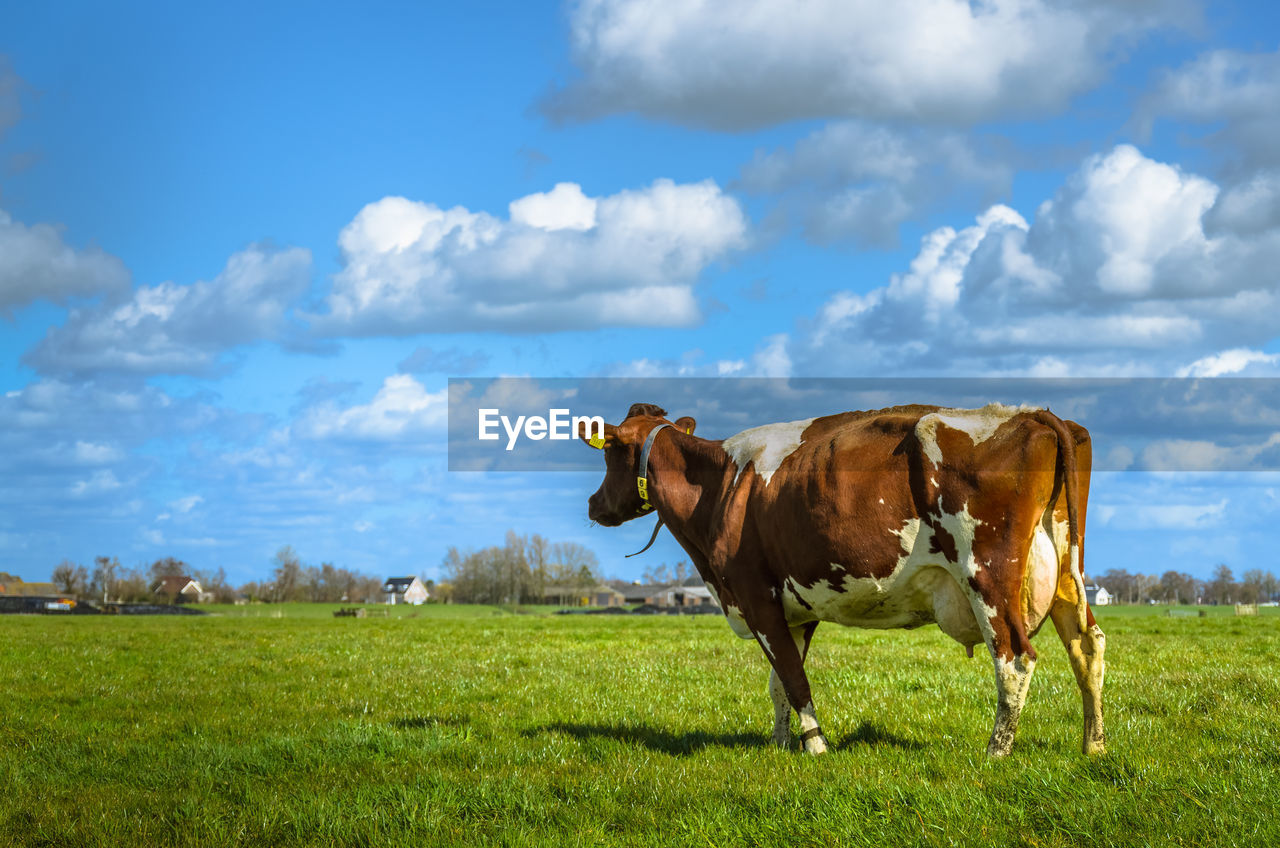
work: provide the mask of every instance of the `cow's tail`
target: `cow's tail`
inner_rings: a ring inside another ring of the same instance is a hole
[[[1083,544],[1079,521],[1079,495],[1077,481],[1078,470],[1075,439],[1061,419],[1047,410],[1042,410],[1038,416],[1039,420],[1054,430],[1058,443],[1058,461],[1063,483],[1063,494],[1066,499],[1068,516],[1070,572],[1077,592],[1077,612],[1081,631],[1087,631],[1087,603],[1083,578],[1082,548]]]

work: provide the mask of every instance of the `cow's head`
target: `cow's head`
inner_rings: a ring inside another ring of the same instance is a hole
[[[591,520],[605,526],[617,526],[632,519],[651,513],[640,496],[637,485],[642,447],[651,430],[662,423],[672,424],[682,432],[692,433],[696,424],[693,418],[683,417],[675,422],[667,421],[665,410],[655,405],[638,403],[632,405],[622,423],[618,425],[605,424],[603,451],[606,463],[606,474],[601,486],[588,500],[588,515]],[[580,422],[578,435],[583,441],[592,444],[586,422]]]

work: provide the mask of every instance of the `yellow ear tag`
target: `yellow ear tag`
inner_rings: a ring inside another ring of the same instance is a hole
[[[588,444],[592,447],[601,450],[605,447],[605,439],[603,435],[594,435],[588,440]]]

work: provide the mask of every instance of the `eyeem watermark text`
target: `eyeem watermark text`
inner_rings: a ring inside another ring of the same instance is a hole
[[[505,431],[507,438],[506,451],[513,450],[522,433],[528,439],[538,441],[545,439],[556,440],[571,440],[577,437],[582,422],[586,424],[588,437],[594,436],[603,438],[605,422],[602,416],[573,416],[568,408],[549,409],[547,417],[537,415],[517,416],[514,421],[495,408],[480,408],[478,412],[478,438],[483,441],[500,440],[499,426]]]

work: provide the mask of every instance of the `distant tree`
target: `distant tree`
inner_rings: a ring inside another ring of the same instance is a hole
[[[1152,575],[1140,574],[1136,574],[1133,579],[1137,603],[1146,603],[1157,598],[1160,583],[1158,578]]]
[[[1239,593],[1238,600],[1242,603],[1258,603],[1265,600],[1265,586],[1267,574],[1260,569],[1251,569],[1244,572],[1238,587]]]
[[[1226,564],[1219,564],[1214,569],[1212,578],[1208,584],[1207,589],[1209,597],[1214,604],[1224,604],[1231,603],[1236,593],[1236,587],[1232,570]]]
[[[154,597],[151,591],[152,583],[142,565],[131,568],[122,568],[117,573],[114,591],[115,597],[119,600],[128,602],[153,601]]]
[[[273,587],[272,600],[279,602],[295,600],[295,596],[298,591],[303,568],[301,561],[292,547],[287,545],[278,550],[273,560],[276,565],[273,571]]]
[[[1195,603],[1198,595],[1196,591],[1196,581],[1188,574],[1171,570],[1166,572],[1160,577],[1159,584],[1161,597],[1166,603],[1185,604]]]
[[[642,581],[647,584],[658,585],[663,585],[675,582],[674,572],[665,562],[653,567],[649,567],[644,570],[642,574]]]
[[[220,566],[215,572],[199,571],[194,575],[203,590],[211,595],[215,603],[232,603],[235,598],[235,590],[229,585],[224,568]]]
[[[1264,597],[1266,601],[1275,601],[1280,599],[1280,581],[1274,573],[1267,572],[1263,580],[1262,588]]]
[[[64,559],[53,571],[51,580],[60,593],[76,596],[86,595],[88,591],[89,575],[86,568]]]
[[[166,557],[155,561],[149,567],[149,576],[153,584],[165,577],[172,576],[191,576],[191,567],[183,561],[172,557]]]
[[[117,594],[116,584],[121,573],[121,565],[116,557],[96,556],[89,589],[90,594],[95,598],[101,598],[104,603],[108,601]]]
[[[590,583],[598,582],[598,560],[592,551],[575,543],[548,543],[540,537],[527,538],[509,530],[503,545],[464,552],[455,547],[449,548],[440,566],[453,600],[469,603],[525,603],[540,600],[548,587],[574,588],[584,574],[590,576]],[[444,589],[441,583],[437,594]]]

